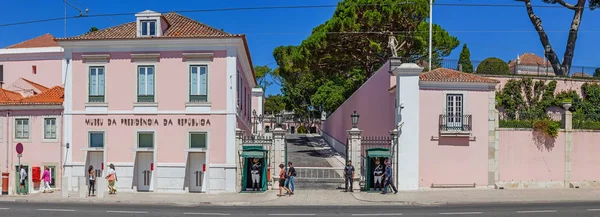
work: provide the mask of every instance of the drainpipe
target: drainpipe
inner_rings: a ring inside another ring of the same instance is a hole
[[[7,110],[6,119],[6,134],[5,138],[6,142],[6,168],[7,172],[10,171],[9,168],[9,137],[10,139],[9,130],[9,118],[10,110]]]
[[[62,186],[62,178],[64,173],[63,164],[63,147],[64,126],[63,128],[64,120],[64,109],[62,110],[60,114],[61,121],[60,122],[61,129],[60,133],[63,134],[63,136],[60,136],[59,142],[60,156],[60,171],[61,181],[60,186]],[[55,182],[55,187],[56,189],[57,185]],[[60,189],[63,190],[65,189]]]

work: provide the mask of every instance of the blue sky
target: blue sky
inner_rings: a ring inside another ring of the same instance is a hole
[[[543,56],[543,49],[528,17],[524,7],[473,7],[435,6],[433,20],[469,46],[472,60],[482,60],[493,55],[505,60],[514,59],[519,53],[530,52]],[[252,58],[255,65],[268,65],[276,68],[272,54],[274,48],[281,45],[297,45],[308,36],[313,28],[329,19],[336,8],[293,9],[234,11],[228,11],[193,13],[182,14],[204,23],[231,33],[243,33],[247,35]],[[336,4],[338,0],[264,0],[260,1],[238,0],[210,0],[192,1],[174,0],[170,1],[158,0],[69,0],[75,5],[81,8],[89,8],[89,14],[123,13],[138,12],[148,9],[163,12],[199,9],[232,8],[245,7]],[[10,23],[50,18],[64,17],[64,5],[61,0],[29,0],[27,1],[6,1],[0,11],[0,25]],[[600,66],[600,53],[597,39],[600,35],[600,26],[594,20],[600,20],[600,9],[596,11],[586,10],[579,34],[573,66]],[[572,11],[562,8],[535,8],[537,14],[541,17],[553,45],[560,57],[564,52],[568,31],[573,15]],[[60,37],[64,37],[64,24],[62,20],[42,23],[0,27],[0,48],[47,33]],[[67,36],[83,34],[91,27],[106,28],[135,20],[134,15],[126,16],[102,17],[71,19],[67,21]],[[436,0],[441,4],[523,4],[510,0]],[[279,87],[272,86],[267,89],[267,95],[279,93]],[[457,60],[462,44],[449,57]],[[67,11],[69,16],[79,15],[77,11],[69,7]],[[542,5],[541,0],[531,0],[537,5]]]

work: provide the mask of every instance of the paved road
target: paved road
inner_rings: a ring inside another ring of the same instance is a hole
[[[425,207],[387,206],[356,206],[352,207],[334,206],[303,206],[285,207],[235,206],[231,207],[217,206],[178,207],[170,206],[140,205],[115,205],[93,204],[67,204],[0,202],[0,216],[13,216],[17,217],[26,216],[38,217],[42,216],[47,217],[78,217],[82,216],[89,217],[124,216],[512,216],[535,217],[570,216],[584,217],[600,215],[600,202],[592,203],[569,203],[547,204],[507,204]]]

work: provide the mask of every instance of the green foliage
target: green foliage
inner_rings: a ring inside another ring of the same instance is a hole
[[[262,88],[265,93],[268,87],[269,86],[273,84],[273,82],[268,80],[269,75],[270,76],[275,76],[273,70],[266,65],[262,66],[255,66],[254,69],[255,74],[257,81],[257,87]]]
[[[473,66],[470,59],[470,51],[468,48],[466,43],[465,43],[462,48],[458,62],[459,65],[462,66],[462,70],[463,72],[472,73],[473,71]]]
[[[491,57],[483,60],[478,66],[476,70],[476,73],[481,74],[511,74],[510,70],[507,63],[500,59],[495,57]]]
[[[299,134],[306,134],[308,132],[306,127],[303,125],[302,125],[298,127],[297,132]]]
[[[94,32],[100,30],[98,28],[94,26],[93,28],[92,26],[88,32],[89,33]]]
[[[331,19],[313,29],[313,33],[298,46],[279,46],[272,52],[278,66],[274,73],[282,79],[282,92],[285,99],[286,109],[295,111],[298,116],[308,116],[308,104],[317,109],[322,109],[330,113],[336,109],[388,60],[391,55],[388,45],[389,37],[391,33],[398,40],[400,47],[398,55],[404,59],[413,61],[425,59],[428,53],[428,31],[429,26],[426,20],[429,14],[429,0],[411,0],[412,4],[401,4],[396,0],[344,0],[339,3]],[[433,53],[434,63],[441,61],[442,57],[448,56],[460,43],[456,37],[452,36],[439,25],[433,25]],[[321,111],[310,111],[317,113]]]
[[[539,119],[534,121],[533,125],[533,129],[544,133],[549,136],[553,138],[556,138],[561,125],[560,122],[549,120],[551,119],[545,118],[543,119]]]
[[[284,110],[285,110],[285,106],[284,97],[281,95],[273,95],[266,97],[264,106],[264,113],[267,114],[273,114],[278,113]]]
[[[596,68],[594,71],[593,76],[595,78],[600,78],[600,68]]]

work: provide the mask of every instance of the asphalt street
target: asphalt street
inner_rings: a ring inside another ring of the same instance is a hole
[[[272,207],[256,206],[168,206],[146,205],[122,205],[79,203],[75,204],[59,203],[0,202],[0,216],[30,217],[82,217],[131,216],[241,216],[516,216],[531,217],[574,216],[583,217],[600,215],[600,202],[590,203],[564,203],[542,204],[501,204],[479,205],[443,206],[425,207],[393,206],[389,205],[383,206],[292,206],[285,207],[281,206]]]

